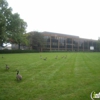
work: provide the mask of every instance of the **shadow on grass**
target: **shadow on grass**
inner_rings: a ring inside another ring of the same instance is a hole
[[[22,80],[20,80],[14,79],[15,82],[20,83],[24,81]]]

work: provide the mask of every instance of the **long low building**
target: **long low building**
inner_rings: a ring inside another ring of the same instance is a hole
[[[45,49],[49,51],[93,51],[91,50],[96,51],[97,49],[97,40],[88,39],[80,38],[79,36],[75,36],[71,35],[63,34],[51,32],[42,32],[42,35],[43,33],[45,40],[46,38],[46,48]]]

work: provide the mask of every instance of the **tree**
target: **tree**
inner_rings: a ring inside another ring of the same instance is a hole
[[[11,24],[9,27],[11,35],[8,36],[10,36],[9,39],[10,37],[13,41],[11,42],[19,44],[18,45],[18,49],[20,49],[20,44],[26,41],[25,38],[26,37],[22,34],[25,34],[27,32],[25,30],[27,26],[27,23],[23,21],[25,20],[21,19],[20,18],[20,17],[18,13],[16,13],[12,15]]]
[[[12,9],[9,7],[8,9],[8,2],[7,4],[6,0],[0,0],[0,43],[1,47],[4,41],[5,42],[7,39],[7,35],[9,34],[7,34],[9,30],[7,30],[7,28],[10,24],[10,19],[12,12],[11,14]]]
[[[29,38],[28,36],[29,40],[30,46],[34,49],[38,51],[42,51],[43,47],[45,46],[45,42],[44,37],[40,32],[35,32],[37,31],[29,33]]]
[[[18,13],[12,14],[12,9],[10,6],[8,9],[8,4],[6,0],[0,0],[0,45],[1,45],[6,41],[7,43],[10,39],[10,41],[18,44],[19,46],[19,50],[20,48],[20,44],[24,42],[26,43],[25,36],[23,35],[26,31],[25,30],[27,26],[27,23],[23,21],[25,20],[21,19]]]

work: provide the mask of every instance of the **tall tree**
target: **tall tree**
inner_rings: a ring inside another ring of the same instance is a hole
[[[8,4],[6,0],[0,0],[0,43],[1,47],[3,43],[4,42],[7,40],[7,36],[8,32],[7,28],[10,24],[10,19],[12,12],[11,14],[12,9],[9,7],[8,9]]]
[[[20,49],[20,45],[21,43],[26,41],[25,38],[25,36],[23,35],[25,32],[26,26],[27,28],[27,23],[23,21],[25,20],[21,19],[18,13],[12,14],[12,8],[7,6],[9,5],[8,4],[6,0],[0,0],[0,45],[2,45],[5,41],[14,40],[11,42],[14,42],[18,44],[19,45],[19,49]]]
[[[42,51],[43,47],[44,49],[45,43],[44,36],[39,32],[35,32],[37,31],[29,33],[29,37],[30,45],[33,49],[40,51]]]
[[[18,13],[16,13],[12,15],[11,24],[11,26],[9,28],[11,33],[10,37],[13,41],[11,42],[16,43],[19,45],[18,47],[20,50],[20,44],[26,41],[25,38],[26,37],[22,34],[26,33],[25,28],[26,30],[27,25],[26,21],[25,23],[23,19],[20,19],[20,17]]]

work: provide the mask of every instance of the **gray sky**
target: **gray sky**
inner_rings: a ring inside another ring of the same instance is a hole
[[[13,12],[14,13],[19,13],[21,18],[25,20],[23,21],[26,21],[28,25],[27,30],[27,32],[34,31],[47,31],[61,33],[72,35],[75,35],[84,38],[92,39],[96,39],[97,40],[100,35],[100,0],[7,0],[8,3],[11,8],[12,6]]]

